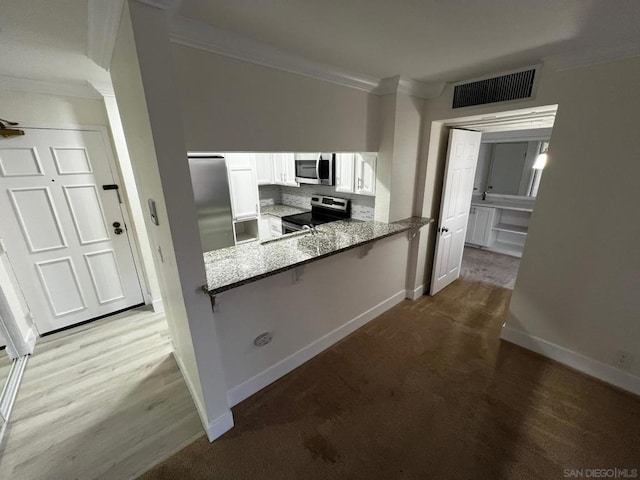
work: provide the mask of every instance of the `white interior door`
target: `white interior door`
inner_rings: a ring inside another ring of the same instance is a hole
[[[26,136],[0,140],[0,234],[40,333],[49,332],[142,303],[143,297],[117,190],[104,190],[102,186],[115,183],[110,164],[111,154],[105,137],[101,131],[25,129]]]
[[[481,132],[477,132],[455,129],[451,129],[445,170],[443,190],[437,235],[432,278],[429,294],[433,295],[451,283],[459,277],[464,247],[476,166],[479,152],[481,137]]]

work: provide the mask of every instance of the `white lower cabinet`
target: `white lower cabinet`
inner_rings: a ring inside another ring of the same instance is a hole
[[[282,235],[282,223],[281,218],[269,215],[262,215],[259,219],[258,224],[259,235],[260,241],[276,238]]]
[[[271,238],[270,221],[271,216],[265,215],[261,215],[258,221],[258,229],[260,242],[261,241],[267,240]]]
[[[465,241],[469,244],[488,247],[495,242],[496,236],[496,232],[492,229],[496,223],[496,209],[494,208],[471,206],[467,228],[466,237]]]
[[[532,211],[511,209],[507,207],[483,207],[471,205],[465,241],[466,244],[483,247],[490,251],[518,257],[521,258],[528,231],[528,226]]]
[[[280,217],[270,217],[270,224],[271,238],[278,237],[282,235],[282,221]]]

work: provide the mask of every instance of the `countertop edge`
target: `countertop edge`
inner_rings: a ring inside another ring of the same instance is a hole
[[[399,230],[356,243],[356,244],[334,250],[318,256],[301,261],[261,274],[213,289],[208,289],[207,285],[203,286],[203,291],[213,296],[238,287],[290,270],[309,264],[322,259],[378,241],[414,229],[418,230],[427,225],[433,223],[433,219],[422,218],[422,224],[418,225],[401,225],[404,223],[410,222],[412,217],[389,223],[402,226],[403,227]]]
[[[488,205],[481,202],[471,202],[472,206],[480,207],[489,208],[501,209],[506,210],[523,211],[533,213],[533,207],[522,206],[500,205],[496,204],[492,204]]]

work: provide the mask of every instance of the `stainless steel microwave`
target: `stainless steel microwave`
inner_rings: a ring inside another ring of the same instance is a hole
[[[335,153],[295,153],[295,178],[296,182],[303,184],[329,185],[334,186],[335,170]]]

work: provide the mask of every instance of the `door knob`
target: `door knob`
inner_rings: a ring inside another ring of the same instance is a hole
[[[441,227],[440,231],[443,233],[444,233],[449,231],[449,229],[445,227]]]
[[[123,233],[123,229],[121,228],[115,228],[114,233],[117,235],[119,235]]]
[[[113,224],[112,224],[114,228],[118,228],[122,225],[120,223],[116,221],[117,222],[113,222]]]

